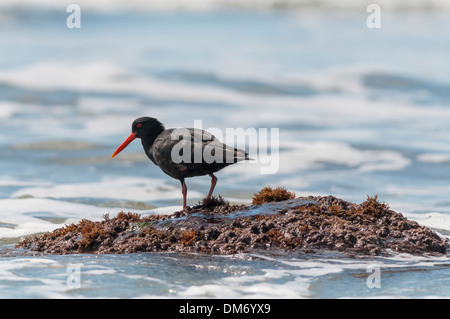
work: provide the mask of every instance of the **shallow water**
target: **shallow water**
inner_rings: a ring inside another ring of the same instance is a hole
[[[291,256],[254,255],[214,256],[159,254],[52,256],[33,256],[12,246],[25,236],[48,231],[82,219],[101,220],[103,215],[123,210],[147,214],[173,212],[181,207],[181,187],[147,160],[137,140],[113,160],[109,156],[129,134],[132,120],[144,114],[160,119],[167,127],[193,126],[199,119],[204,129],[225,133],[227,128],[280,129],[278,165],[275,174],[260,174],[266,164],[259,148],[251,155],[257,161],[235,165],[220,172],[216,192],[231,202],[250,204],[251,195],[266,185],[283,186],[299,195],[332,195],[359,203],[376,194],[392,208],[448,237],[450,233],[449,179],[450,175],[450,114],[449,13],[444,9],[383,11],[382,29],[368,29],[365,23],[368,14],[355,3],[351,10],[336,11],[325,8],[297,8],[290,10],[241,10],[218,7],[213,10],[90,10],[89,4],[82,4],[82,29],[67,29],[65,7],[20,7],[4,2],[0,7],[0,53],[0,148],[0,294],[2,298],[17,297],[238,297],[448,297],[448,259],[405,256],[354,259],[331,254]],[[209,187],[209,177],[188,179],[188,205],[194,205],[204,197]],[[367,288],[368,265],[380,264],[381,288]],[[67,265],[79,264],[81,288],[69,288]],[[260,138],[260,148],[270,142]]]
[[[420,298],[425,296],[437,298],[448,297],[449,270],[450,264],[447,258],[421,258],[402,255],[395,258],[349,258],[333,253],[282,256],[278,255],[242,254],[231,256],[210,256],[193,254],[143,253],[116,255],[87,255],[43,256],[24,257],[19,255],[13,256],[4,255],[0,259],[0,286],[6,288],[1,290],[1,298],[226,298],[356,298],[393,297]],[[379,287],[369,276],[373,275],[378,270]]]

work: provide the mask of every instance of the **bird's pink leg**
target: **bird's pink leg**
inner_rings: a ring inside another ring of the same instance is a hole
[[[212,195],[216,184],[218,179],[217,178],[214,174],[209,174],[211,178],[211,187],[208,195],[207,198],[210,199]]]
[[[185,180],[181,180],[182,187],[183,201],[183,210],[187,209],[186,208],[187,191],[187,187],[184,181]]]

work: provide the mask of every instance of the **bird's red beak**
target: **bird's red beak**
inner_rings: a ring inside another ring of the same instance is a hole
[[[135,133],[131,133],[128,137],[117,149],[112,155],[111,157],[113,158],[114,157],[119,153],[130,143],[136,138],[136,134]]]

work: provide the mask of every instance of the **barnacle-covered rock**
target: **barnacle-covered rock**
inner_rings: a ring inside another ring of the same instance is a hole
[[[127,253],[151,251],[161,251],[196,252],[214,254],[232,254],[240,252],[263,251],[278,252],[332,250],[357,255],[386,255],[396,252],[415,254],[446,254],[449,247],[448,240],[440,237],[437,233],[406,218],[402,214],[390,210],[387,204],[378,202],[377,197],[369,197],[361,204],[350,203],[333,196],[313,196],[296,198],[282,190],[282,194],[291,199],[248,206],[244,205],[231,205],[220,197],[207,200],[191,208],[168,215],[153,215],[142,217],[137,214],[121,212],[115,217],[111,218],[107,214],[103,221],[93,222],[84,219],[77,224],[72,224],[37,237],[28,238],[19,243],[17,247],[54,254],[91,253]],[[266,198],[270,197],[267,189],[260,193]]]

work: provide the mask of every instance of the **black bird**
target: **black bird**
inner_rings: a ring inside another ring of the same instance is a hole
[[[156,119],[151,117],[141,117],[134,120],[132,127],[132,132],[129,136],[118,148],[111,157],[115,156],[119,153],[130,143],[136,138],[140,138],[145,152],[149,159],[165,173],[173,178],[177,179],[181,182],[183,198],[183,211],[186,207],[187,188],[185,182],[185,178],[204,175],[208,174],[211,178],[211,186],[207,198],[211,198],[218,178],[213,174],[229,165],[245,160],[249,160],[247,152],[226,145],[217,140],[213,135],[206,131],[199,129],[190,128],[172,129],[165,129],[163,125]]]

